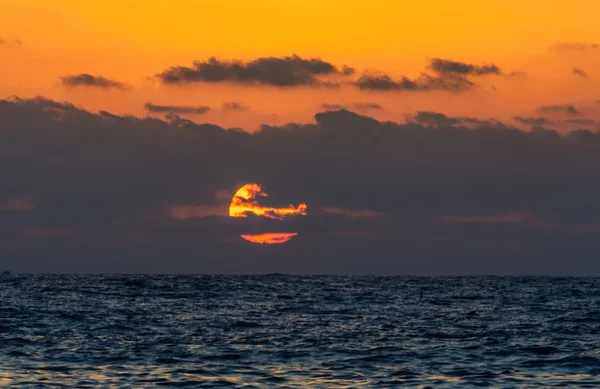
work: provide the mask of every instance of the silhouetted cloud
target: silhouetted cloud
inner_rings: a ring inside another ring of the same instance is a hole
[[[384,108],[380,104],[371,102],[359,102],[357,103],[353,103],[348,105],[338,104],[333,104],[325,103],[320,105],[321,108],[327,110],[337,110],[354,109],[360,111],[378,110],[382,110]]]
[[[439,76],[431,76],[423,73],[419,78],[411,80],[405,76],[397,80],[392,79],[389,75],[380,75],[364,74],[356,81],[353,84],[362,90],[375,91],[446,91],[456,93],[465,91],[472,88],[475,84],[460,75],[454,74],[446,74]]]
[[[523,71],[512,71],[507,74],[506,75],[506,76],[511,78],[514,77],[527,77],[527,73]]]
[[[386,74],[364,74],[357,80],[352,83],[362,90],[379,91],[446,91],[454,93],[464,92],[474,87],[475,83],[466,78],[466,76],[473,76],[496,75],[502,74],[500,68],[494,64],[482,65],[481,66],[437,58],[433,58],[427,68],[437,74],[434,76],[423,72],[420,77],[413,79],[404,76],[396,80]]]
[[[242,104],[243,103],[237,102],[227,102],[222,105],[223,110],[234,111],[246,111],[250,109],[250,106]]]
[[[144,106],[147,111],[154,113],[164,113],[187,114],[203,114],[209,111],[211,107],[205,106],[190,106],[168,105],[159,105],[150,103],[146,103]]]
[[[109,79],[102,76],[96,76],[89,74],[80,74],[76,75],[71,75],[62,77],[61,79],[64,86],[72,88],[77,87],[94,87],[104,89],[119,89],[124,90],[130,88],[130,86],[121,82]]]
[[[282,126],[264,126],[254,134],[174,117],[170,121],[87,112],[72,105],[45,99],[20,99],[0,100],[0,215],[0,250],[4,268],[15,271],[252,273],[265,272],[375,274],[575,274],[600,275],[598,260],[600,221],[598,167],[600,163],[600,132],[580,130],[564,134],[537,127],[527,132],[494,120],[450,116],[435,112],[420,112],[406,123],[383,122],[345,110],[318,113],[311,124],[292,123]],[[307,202],[307,217],[280,221],[251,217],[237,221],[226,216],[227,206],[236,189],[248,182],[262,183],[268,190],[273,208]],[[299,235],[283,247],[256,247],[240,239],[239,233],[296,231]]]
[[[432,126],[453,126],[459,124],[459,120],[455,118],[451,118],[441,113],[434,112],[430,111],[419,111],[415,116],[414,120],[419,123]]]
[[[429,111],[418,111],[416,115],[411,119],[415,122],[430,127],[450,127],[454,126],[458,127],[471,128],[475,127],[482,128],[507,128],[501,122],[494,120],[481,120],[470,117],[450,117],[441,113]]]
[[[596,121],[592,119],[570,119],[565,121],[570,124],[583,125],[592,125],[596,123]]]
[[[346,109],[345,108],[343,105],[339,104],[333,104],[325,103],[321,105],[321,108],[326,110],[330,110],[334,111]]]
[[[465,75],[470,75],[479,76],[496,74],[495,75],[503,74],[498,66],[494,64],[478,65],[471,64],[455,61],[438,58],[431,59],[431,62],[429,68],[435,72],[442,74],[445,73],[457,73]]]
[[[539,109],[540,112],[547,113],[560,113],[575,114],[579,114],[580,112],[571,104],[560,104],[558,105],[549,105],[541,106]]]
[[[358,102],[360,103],[353,103],[353,107],[358,110],[364,111],[373,110],[381,110],[384,108],[380,104],[371,102],[366,102],[362,103]]]
[[[595,43],[577,42],[560,42],[551,47],[552,49],[565,52],[574,51],[584,52],[584,51],[600,49],[600,45]]]
[[[389,75],[362,75],[354,84],[363,90],[375,90],[384,91],[405,90],[412,91],[420,89],[416,82],[404,77],[397,81],[392,79]]]
[[[549,125],[554,123],[553,121],[543,117],[528,117],[514,116],[514,119],[524,124],[530,125],[533,126],[544,126]]]
[[[583,78],[587,78],[587,73],[581,69],[576,67],[575,66],[572,70],[572,74]]]
[[[305,86],[332,86],[336,83],[324,81],[320,77],[336,75],[348,76],[354,73],[353,69],[345,66],[340,70],[334,65],[319,58],[307,59],[295,55],[284,57],[263,57],[247,62],[237,60],[227,61],[212,57],[206,61],[195,61],[191,67],[179,66],[169,68],[156,76],[165,84],[188,84],[198,82],[215,83],[226,82],[240,84],[256,84],[282,87]]]
[[[555,120],[551,120],[547,118],[543,117],[527,117],[515,116],[514,119],[519,122],[525,124],[535,127],[542,127],[552,125],[587,125],[592,125],[596,124],[596,121],[592,119],[587,119],[583,118],[579,119]]]
[[[205,61],[195,61],[191,67],[181,66],[170,67],[155,76],[165,84],[183,85],[200,82],[209,83],[228,83],[248,85],[267,85],[281,87],[310,86],[317,87],[335,87],[345,84],[351,84],[362,90],[375,91],[436,91],[463,92],[476,85],[465,76],[503,75],[500,68],[494,64],[477,65],[438,58],[432,59],[428,67],[435,75],[422,73],[420,77],[413,79],[403,76],[397,79],[383,73],[366,72],[353,79],[347,78],[357,74],[357,70],[344,64],[341,68],[319,58],[307,59],[294,55],[285,57],[263,57],[247,62],[236,60],[227,61],[212,57]],[[361,107],[364,110],[374,108]]]

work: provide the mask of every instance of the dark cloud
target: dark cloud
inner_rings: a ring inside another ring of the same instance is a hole
[[[576,67],[575,66],[572,70],[572,74],[583,78],[587,78],[587,73],[581,69]]]
[[[596,121],[592,119],[584,119],[586,118],[579,119],[557,120],[551,120],[547,118],[543,117],[527,117],[515,116],[514,119],[519,122],[531,126],[536,127],[542,127],[552,125],[592,125],[596,124]]]
[[[89,74],[80,74],[76,75],[72,75],[66,76],[61,78],[63,85],[70,88],[79,87],[94,87],[104,89],[119,89],[124,90],[130,88],[130,86],[121,82],[109,79],[102,76],[96,76]]]
[[[554,121],[548,119],[543,117],[528,117],[514,116],[514,119],[519,122],[525,124],[532,126],[544,126],[554,124]]]
[[[451,118],[441,113],[434,112],[428,111],[419,111],[415,116],[414,120],[419,123],[431,126],[453,126],[459,124],[459,120],[455,118]]]
[[[372,102],[366,102],[362,103],[354,103],[352,106],[357,110],[365,111],[372,110],[381,110],[384,108],[380,104]]]
[[[446,91],[456,93],[465,91],[471,89],[475,84],[460,75],[454,74],[446,74],[439,76],[431,76],[423,73],[419,78],[412,80],[406,77],[395,80],[387,75],[380,75],[364,74],[356,81],[353,84],[362,90],[374,91]]]
[[[349,77],[357,74],[357,70],[344,64],[341,68],[319,58],[307,59],[295,55],[286,57],[263,57],[247,62],[236,60],[227,61],[212,57],[206,61],[195,61],[191,67],[177,66],[169,68],[155,76],[165,84],[185,85],[198,82],[213,83],[221,83],[225,82],[246,85],[266,85],[282,87],[307,86],[320,87],[335,87],[348,83],[362,90],[377,91],[436,91],[463,92],[476,85],[465,76],[478,76],[503,74],[500,68],[494,64],[477,65],[437,58],[433,59],[428,67],[435,75],[422,73],[420,77],[413,79],[404,76],[396,79],[387,74],[367,72],[350,81],[339,81],[339,77]]]
[[[347,105],[337,104],[333,104],[325,103],[320,105],[320,108],[327,110],[338,110],[353,109],[359,111],[381,110],[384,108],[380,104],[371,102],[357,102],[359,103],[354,103]]]
[[[496,64],[476,65],[455,61],[438,58],[431,59],[431,62],[429,68],[435,72],[440,74],[447,73],[456,73],[466,75],[482,76],[485,75],[497,75],[502,74],[501,70]]]
[[[147,111],[154,113],[163,113],[186,114],[203,114],[209,111],[211,107],[205,106],[189,106],[167,105],[159,105],[150,103],[146,103],[144,106]]]
[[[595,43],[575,42],[560,42],[551,47],[553,49],[558,51],[567,52],[584,52],[586,51],[600,49],[600,45]]]
[[[570,124],[583,125],[592,125],[596,123],[596,121],[592,119],[570,119],[565,121]]]
[[[527,73],[523,71],[511,71],[505,76],[510,77],[527,77]]]
[[[348,66],[347,65],[343,65],[341,72],[343,75],[350,76],[355,74],[356,73],[356,69]]]
[[[247,62],[237,60],[227,61],[212,57],[205,62],[195,61],[191,67],[179,66],[169,68],[156,76],[165,84],[187,84],[199,82],[214,83],[226,82],[238,84],[256,84],[282,87],[305,86],[331,86],[335,84],[321,79],[323,77],[338,75],[346,76],[354,73],[354,69],[344,66],[341,70],[330,63],[317,58],[307,59],[295,55],[284,57],[263,57]]]
[[[292,123],[284,126],[264,126],[255,134],[182,119],[170,121],[91,113],[67,104],[39,98],[31,100],[12,99],[0,101],[0,208],[0,251],[5,269],[17,271],[84,272],[167,272],[405,274],[572,274],[600,275],[597,254],[600,247],[596,226],[600,226],[600,182],[596,179],[600,158],[600,133],[583,130],[563,134],[537,127],[528,132],[494,121],[467,117],[455,118],[435,112],[422,112],[405,124],[379,121],[344,110],[318,113],[313,124]],[[237,188],[247,182],[264,183],[274,205],[308,203],[308,217],[277,221],[250,217],[239,221],[220,214]],[[239,232],[297,231],[300,235],[287,244],[275,247],[253,246],[238,237]],[[173,217],[171,211],[176,204],[179,212],[192,212],[191,217]]]
[[[362,90],[394,91],[401,90],[415,91],[419,89],[417,83],[403,76],[399,81],[393,80],[389,75],[362,75],[354,84]]]
[[[482,128],[489,128],[493,127],[500,128],[507,128],[501,122],[494,120],[481,120],[470,117],[450,117],[441,113],[429,111],[419,111],[411,120],[415,122],[430,127],[451,127],[455,126],[458,127],[471,128],[475,127]]]
[[[339,104],[333,104],[325,103],[320,106],[321,108],[326,110],[333,111],[342,110],[346,108],[343,105]]]
[[[222,105],[223,110],[232,111],[246,111],[250,109],[251,107],[247,105],[245,105],[239,102],[227,102]]]
[[[581,113],[571,104],[560,104],[558,105],[549,105],[541,106],[539,109],[540,112],[545,113],[565,113],[573,115]]]

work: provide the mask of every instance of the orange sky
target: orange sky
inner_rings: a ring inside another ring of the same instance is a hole
[[[70,102],[93,111],[106,110],[121,114],[147,115],[143,104],[209,106],[213,108],[208,114],[189,116],[196,121],[255,129],[262,123],[308,122],[323,103],[349,105],[359,102],[377,102],[386,109],[368,113],[380,119],[401,120],[419,110],[431,110],[448,114],[508,120],[514,115],[535,116],[537,107],[550,104],[575,104],[587,118],[597,118],[599,91],[600,48],[578,51],[552,50],[553,45],[562,42],[600,43],[599,4],[596,0],[553,1],[479,0],[448,1],[440,0],[406,2],[347,0],[343,2],[328,0],[235,0],[208,2],[192,0],[163,0],[83,2],[79,0],[1,0],[0,5],[0,39],[21,44],[0,44],[0,98],[16,95],[26,97],[39,95]],[[196,84],[184,86],[164,86],[151,77],[171,66],[189,66],[195,60],[205,60],[213,55],[223,59],[251,60],[263,56],[284,56],[294,54],[307,58],[318,57],[337,66],[347,64],[359,70],[377,70],[394,76],[417,77],[431,58],[437,57],[475,64],[495,63],[505,72],[526,72],[526,77],[493,76],[477,79],[479,87],[461,94],[442,92],[364,92],[348,86],[337,89],[256,87],[221,84]],[[99,75],[131,85],[127,90],[107,90],[88,88],[64,88],[59,77],[81,73]],[[242,112],[226,112],[219,108],[224,102],[241,102],[252,109]],[[588,74],[585,78],[573,74],[574,66]]]

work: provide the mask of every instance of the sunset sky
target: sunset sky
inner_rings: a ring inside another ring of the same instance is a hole
[[[521,125],[514,117],[539,116],[538,107],[546,105],[573,104],[588,118],[597,118],[598,80],[597,70],[600,66],[600,29],[596,16],[600,6],[594,1],[445,1],[392,2],[385,0],[339,2],[326,0],[186,1],[120,1],[84,2],[73,0],[2,0],[0,16],[0,36],[5,42],[0,52],[2,62],[0,96],[34,97],[40,95],[61,101],[68,101],[93,112],[104,110],[119,114],[164,116],[144,108],[147,103],[163,106],[208,106],[207,112],[186,114],[195,120],[254,130],[261,124],[281,124],[293,121],[309,122],[323,104],[352,107],[356,104],[377,103],[382,109],[362,109],[378,119],[400,121],[420,110],[430,110],[458,116],[499,119]],[[266,57],[284,57],[296,54],[304,59],[318,58],[337,67],[348,65],[357,71],[337,88],[306,86],[241,85],[234,82],[199,82],[165,85],[156,75],[173,66],[191,67],[194,61],[206,61],[213,56],[222,61],[250,61]],[[414,80],[424,73],[435,75],[428,67],[434,57],[476,65],[494,64],[501,70],[496,74],[467,78],[476,85],[456,93],[446,91],[362,90],[349,84],[364,73],[388,75],[395,81],[404,76]],[[127,87],[66,86],[61,78],[81,74],[99,76],[121,83]],[[237,102],[247,109],[238,110],[226,109],[223,104]],[[565,124],[560,128],[566,130],[573,126]]]
[[[509,0],[417,1],[243,0],[215,1],[109,0],[90,2],[75,0],[0,0],[0,150],[3,160],[0,174],[0,247],[9,267],[23,271],[94,271],[257,272],[266,271],[400,274],[407,273],[579,273],[600,272],[591,259],[600,247],[600,46],[599,2],[592,0]],[[229,220],[227,209],[235,191],[246,183],[259,183],[278,195],[265,208],[274,209],[307,203],[309,216],[282,229],[274,220]],[[276,249],[248,247],[239,234],[276,232],[270,227],[299,235]],[[566,254],[583,251],[577,266],[567,266]],[[161,255],[173,257],[173,268],[161,260]],[[361,258],[365,255],[380,257],[367,265]],[[236,258],[223,262],[205,258]]]

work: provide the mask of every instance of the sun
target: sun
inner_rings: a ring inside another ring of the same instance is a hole
[[[262,186],[256,183],[248,183],[237,190],[231,201],[229,209],[229,217],[242,218],[246,217],[250,214],[271,219],[282,220],[287,216],[298,215],[307,216],[307,206],[304,202],[296,206],[291,204],[287,207],[272,207],[264,206],[259,203],[259,198],[265,198],[269,196]],[[253,243],[264,244],[279,244],[287,242],[297,235],[297,232],[269,232],[260,234],[241,234],[242,238]]]

